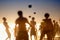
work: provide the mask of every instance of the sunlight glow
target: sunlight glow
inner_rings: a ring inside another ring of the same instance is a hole
[[[0,40],[5,40],[7,38],[7,34],[5,30],[5,28],[3,24],[0,24]],[[14,33],[15,24],[13,23],[9,23],[10,30],[9,28],[11,35],[11,40],[15,40]],[[37,35],[37,39],[38,38],[37,40],[38,40],[39,39],[41,34],[39,29],[40,27],[39,28],[40,24],[38,24],[40,23],[36,24],[37,33],[36,31]],[[29,38],[29,40],[31,40],[30,38],[30,29],[28,29],[30,26],[31,25],[27,24],[26,25],[27,30],[29,30],[28,32]],[[34,40],[34,36],[32,36],[32,40],[33,40]],[[59,37],[59,35],[54,36],[57,37]],[[45,37],[46,38],[47,38],[46,34]]]
[[[2,23],[1,25],[0,23],[0,40],[5,40],[7,36],[6,31],[5,33],[5,28]]]
[[[32,40],[35,40],[33,34],[32,36]]]

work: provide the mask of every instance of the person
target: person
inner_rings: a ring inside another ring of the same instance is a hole
[[[8,23],[5,21],[8,20],[4,17],[1,19],[3,19],[3,23],[6,29],[6,32],[8,36],[6,39],[7,40],[9,38],[11,40],[11,35],[9,29]]]
[[[54,28],[53,39],[54,40],[55,35],[58,34],[56,35],[60,34],[59,32],[60,30],[58,22],[57,23],[54,19],[53,21]]]
[[[18,32],[16,38],[16,40],[28,40],[28,32],[27,32],[25,23],[28,23],[29,24],[28,20],[26,19],[28,18],[23,17],[23,12],[22,11],[18,11],[18,16],[20,16],[16,19],[15,24],[15,34],[17,32],[16,29],[18,27]],[[17,26],[17,25],[18,25],[19,26]]]
[[[31,29],[31,33],[30,31],[31,36],[31,40],[32,40],[32,36],[33,34],[36,40],[37,38],[36,33],[35,24],[36,26],[35,18],[33,16],[32,19],[30,22],[31,26],[32,24]]]
[[[60,28],[58,22],[56,22],[56,31],[57,35],[60,35],[60,34],[59,31],[60,33]]]
[[[56,21],[54,19],[53,22],[54,29],[53,33],[54,31],[53,36],[53,40],[54,40],[57,30],[56,27],[57,29],[56,25]]]
[[[45,19],[43,19],[43,23],[42,21],[40,26],[41,30],[41,35],[40,40],[42,40],[46,33],[47,37],[47,40],[52,40],[53,32],[53,25],[51,19],[48,17],[50,16],[49,13],[45,13],[45,16],[44,14]]]

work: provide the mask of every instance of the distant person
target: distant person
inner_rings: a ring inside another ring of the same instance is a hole
[[[9,40],[11,40],[11,35],[9,30],[9,26],[7,22],[5,21],[8,20],[4,17],[1,19],[3,19],[3,23],[6,29],[6,31],[8,38],[7,36],[6,40],[9,38]]]
[[[60,34],[60,28],[58,22],[56,22],[56,32],[59,36]]]
[[[41,27],[40,25],[41,29],[41,35],[40,40],[42,40],[46,33],[47,36],[47,40],[52,40],[53,32],[53,25],[51,19],[48,17],[50,16],[49,13],[45,13],[44,17],[46,18],[42,20],[44,21],[42,22],[41,23]]]
[[[53,39],[54,40],[54,38],[56,34],[59,35],[60,35],[60,28],[58,22],[57,23],[54,19],[53,21],[54,27]]]
[[[31,33],[30,31],[31,35],[31,40],[32,40],[32,35],[34,35],[35,39],[36,40],[37,38],[36,34],[36,30],[35,25],[36,25],[35,18],[33,16],[32,19],[30,22],[31,26],[32,24],[31,29]]]
[[[54,29],[53,34],[53,40],[54,40],[57,30],[56,22],[57,21],[53,20],[53,25]]]
[[[28,40],[28,33],[26,29],[26,25],[24,24],[28,23],[29,24],[28,20],[26,19],[28,18],[23,17],[23,12],[22,11],[18,11],[18,16],[20,16],[16,19],[15,23],[16,27],[15,25],[15,31],[16,33],[16,28],[18,24],[18,32],[16,38],[16,40]]]

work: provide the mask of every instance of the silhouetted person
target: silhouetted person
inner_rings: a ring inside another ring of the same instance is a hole
[[[56,31],[57,26],[56,28],[56,22],[57,21],[53,20],[53,25],[54,29],[53,34],[53,40],[54,40],[57,30]]]
[[[51,19],[49,17],[49,13],[45,13],[44,17],[45,15],[45,19],[43,19],[43,23],[42,21],[40,28],[41,26],[41,35],[40,40],[42,40],[46,33],[47,37],[47,40],[52,40],[53,32],[53,25]]]
[[[30,20],[31,28],[31,33],[30,31],[31,35],[31,40],[32,40],[32,35],[34,35],[35,39],[36,40],[37,37],[36,34],[35,24],[36,26],[35,18],[33,16],[31,22]]]
[[[60,29],[58,22],[55,22],[55,20],[53,20],[54,26],[54,30],[53,37],[54,38],[56,34],[58,34],[60,34],[60,33],[59,33]],[[54,40],[55,39],[53,39],[53,40]]]
[[[7,36],[6,40],[9,38],[11,40],[11,35],[9,29],[8,23],[5,21],[8,20],[4,17],[1,19],[3,19],[3,23],[6,29],[6,31],[8,38]]]
[[[59,31],[60,33],[60,28],[58,22],[56,22],[56,33],[59,34],[60,34]]]
[[[23,12],[22,11],[18,11],[18,16],[20,16],[16,19],[15,23],[16,27],[15,28],[17,27],[18,24],[18,32],[16,38],[16,40],[28,40],[28,32],[27,32],[25,23],[28,23],[29,24],[28,20],[26,19],[28,18],[23,17]],[[15,30],[16,33],[16,28]]]

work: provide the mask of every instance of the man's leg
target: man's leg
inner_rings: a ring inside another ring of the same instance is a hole
[[[25,32],[23,34],[24,37],[22,38],[25,40],[29,40],[28,37],[29,39],[28,34],[29,33]]]
[[[52,33],[50,32],[48,33],[47,34],[47,40],[52,40]]]
[[[34,36],[35,40],[37,40],[37,36],[35,34]]]
[[[40,40],[42,40],[45,34],[43,33],[41,33],[41,35]]]

